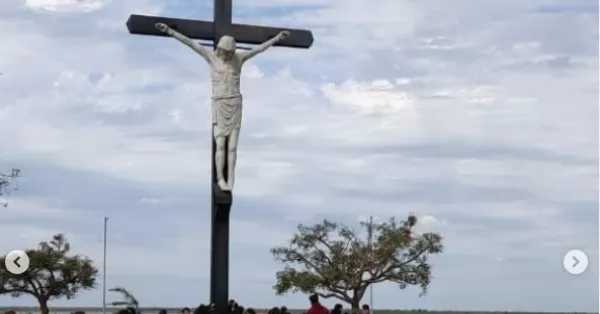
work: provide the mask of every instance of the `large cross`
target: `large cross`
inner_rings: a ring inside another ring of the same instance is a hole
[[[312,31],[239,24],[232,24],[232,0],[214,0],[214,18],[214,22],[153,16],[131,15],[126,23],[128,30],[132,34],[159,36],[169,36],[155,27],[156,23],[163,23],[192,39],[196,39],[212,41],[214,50],[220,37],[227,35],[233,36],[238,43],[253,44],[259,44],[273,38],[282,31],[287,30],[292,35],[274,45],[279,46],[309,49],[313,42]],[[230,213],[232,202],[232,194],[221,190],[216,184],[215,165],[215,143],[213,137],[212,144],[212,187],[211,196],[212,218],[211,251],[211,273],[210,300],[217,308],[217,314],[226,313],[228,299],[229,277],[229,235]]]

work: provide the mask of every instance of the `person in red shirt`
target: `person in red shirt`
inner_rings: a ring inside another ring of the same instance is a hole
[[[329,314],[329,312],[327,308],[320,304],[318,295],[317,294],[313,294],[309,296],[309,300],[311,304],[311,306],[308,311],[307,314]]]

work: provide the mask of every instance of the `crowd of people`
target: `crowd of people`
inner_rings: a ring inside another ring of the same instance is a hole
[[[320,303],[318,294],[313,294],[309,296],[310,305],[309,309],[302,314],[349,314],[350,312],[344,309],[342,304],[337,304],[330,310]],[[183,308],[180,312],[180,314],[212,314],[216,312],[214,304],[204,305],[206,304],[201,304],[192,311],[190,308]],[[229,314],[257,314],[256,310],[252,308],[245,308],[237,303],[235,300],[230,300],[228,307]],[[274,307],[262,314],[291,314],[286,306],[282,306],[280,307]],[[128,308],[118,311],[117,314],[140,314],[133,308]],[[364,304],[361,309],[360,313],[353,313],[356,314],[370,314],[370,305]],[[158,314],[168,314],[166,309],[161,309]],[[85,314],[83,313],[73,313],[76,314]]]
[[[310,305],[309,309],[302,314],[349,314],[349,311],[345,311],[342,304],[337,304],[330,310],[320,303],[318,294],[313,294],[309,297]],[[189,308],[185,307],[180,312],[180,314],[214,314],[216,311],[214,304],[207,305],[201,304],[193,311]],[[252,308],[245,308],[233,300],[229,300],[228,310],[229,314],[257,314],[256,310]],[[286,306],[279,307],[274,307],[268,310],[266,314],[291,314]],[[140,314],[136,308],[128,307],[118,311],[116,314]],[[370,305],[364,304],[360,312],[352,314],[370,314]],[[158,314],[168,314],[167,309],[161,309]],[[76,311],[70,314],[86,314],[82,311]],[[3,314],[18,314],[14,311],[8,311]]]
[[[349,314],[349,311],[345,311],[342,304],[338,303],[330,310],[320,303],[318,294],[313,294],[309,296],[310,305],[309,309],[302,314]],[[234,300],[230,300],[228,310],[229,308],[229,314],[257,314],[256,310],[252,308],[245,309]],[[193,314],[210,314],[215,312],[215,308],[212,304],[207,306],[202,304],[194,310]],[[274,307],[268,310],[265,314],[291,314],[286,306],[279,307]],[[356,314],[370,314],[370,305],[364,304],[361,309],[360,313],[353,313]],[[181,314],[192,314],[190,308],[184,308],[181,312]],[[165,309],[158,314],[167,314]],[[132,314],[130,313],[118,313],[121,314]]]

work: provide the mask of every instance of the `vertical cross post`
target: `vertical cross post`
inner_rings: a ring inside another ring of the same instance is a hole
[[[227,309],[229,288],[229,260],[230,228],[230,214],[233,198],[230,192],[224,193],[230,197],[221,198],[217,198],[215,194],[221,192],[217,184],[215,155],[216,149],[216,143],[214,137],[214,130],[213,128],[211,160],[212,158],[212,191],[211,200],[212,210],[211,243],[211,258],[210,297],[211,303],[215,305],[218,314],[227,313]],[[214,0],[213,15],[214,27],[213,48],[216,50],[219,39],[224,35],[228,35],[232,22],[232,0]],[[223,170],[224,175],[228,173],[227,162]],[[227,149],[223,160],[228,160]]]

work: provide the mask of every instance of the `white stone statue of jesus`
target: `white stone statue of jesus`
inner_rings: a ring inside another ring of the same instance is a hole
[[[217,48],[214,52],[193,41],[189,38],[162,23],[157,23],[156,28],[178,40],[191,48],[206,60],[210,67],[212,83],[212,116],[213,134],[216,145],[215,154],[216,177],[218,186],[224,191],[231,191],[234,185],[235,177],[235,168],[237,157],[237,149],[242,117],[242,97],[240,89],[240,74],[244,62],[264,51],[278,42],[290,36],[290,32],[283,31],[273,38],[247,51],[236,52],[236,43],[234,38],[230,36],[223,36],[218,40]],[[228,172],[226,179],[223,172],[226,161]],[[227,142],[227,162],[225,158],[225,142]]]

